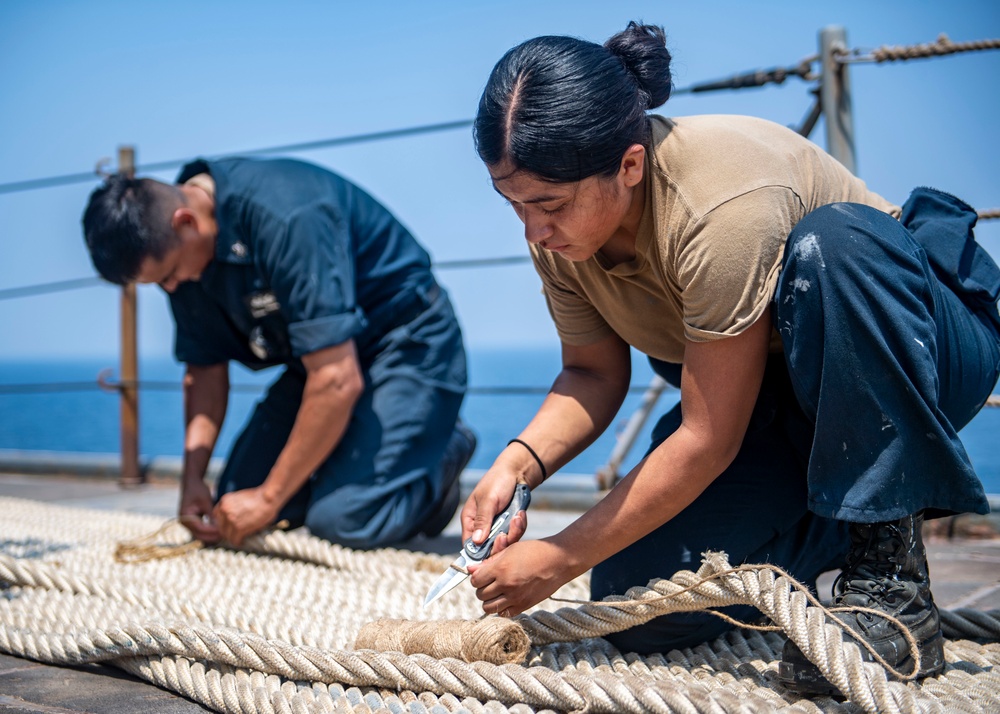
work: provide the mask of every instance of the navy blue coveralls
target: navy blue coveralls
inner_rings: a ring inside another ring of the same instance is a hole
[[[181,284],[169,298],[176,325],[175,357],[181,362],[207,366],[235,360],[254,370],[276,365],[287,366],[263,397],[233,447],[219,482],[216,496],[262,484],[288,439],[301,402],[306,375],[301,356],[354,339],[366,385],[340,444],[278,515],[295,526],[305,524],[314,535],[352,547],[374,547],[411,538],[443,498],[439,464],[457,420],[466,385],[466,360],[460,328],[447,295],[435,282],[427,253],[389,211],[356,186],[330,171],[297,160],[228,159],[195,161],[183,167],[177,183],[208,172],[215,182],[216,254],[198,281]]]
[[[1000,374],[1000,269],[973,237],[977,213],[959,199],[931,189],[917,189],[904,205],[900,220],[868,206],[838,202],[807,214],[789,235],[778,285],[771,307],[774,326],[782,337],[784,353],[771,356],[742,447],[732,464],[686,509],[662,527],[593,568],[592,595],[596,600],[681,570],[696,570],[703,551],[726,551],[731,563],[773,563],[810,585],[822,572],[842,567],[849,545],[848,522],[874,523],[895,520],[923,511],[929,517],[965,512],[989,512],[982,486],[956,433],[984,406]],[[733,626],[709,614],[695,613],[664,616],[608,638],[624,651],[661,652],[710,640]],[[679,403],[654,426],[650,452],[681,425]],[[654,370],[677,387],[680,383],[680,366],[652,360]],[[758,615],[752,607],[725,608],[726,612],[746,622]]]

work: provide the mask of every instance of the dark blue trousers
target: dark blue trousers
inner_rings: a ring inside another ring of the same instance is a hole
[[[724,550],[732,563],[774,563],[811,586],[823,571],[840,567],[848,548],[847,523],[891,521],[922,510],[931,515],[989,511],[983,490],[957,434],[985,403],[997,380],[1000,363],[997,305],[1000,271],[971,236],[976,214],[956,198],[919,188],[904,207],[903,223],[875,209],[855,204],[832,204],[808,214],[789,235],[772,312],[785,352],[770,359],[746,437],[734,462],[685,511],[657,530],[593,569],[592,596],[597,599],[684,569],[697,569],[702,551]],[[704,613],[665,616],[608,638],[622,650],[648,653],[688,646],[716,637],[732,625]],[[651,451],[681,424],[679,404],[654,427]],[[677,385],[680,366],[653,362],[654,369]],[[752,607],[726,608],[728,613],[745,621],[758,615]]]
[[[346,433],[334,451],[278,515],[296,527],[304,524],[316,536],[354,548],[371,548],[396,543],[415,535],[442,497],[442,476],[439,465],[457,421],[466,386],[466,360],[461,333],[450,302],[443,293],[414,320],[387,333],[376,345],[367,345],[365,351],[375,356],[363,365],[366,387],[352,414]],[[289,365],[260,401],[234,445],[218,484],[217,496],[262,484],[288,439],[302,399],[306,373],[300,362]]]

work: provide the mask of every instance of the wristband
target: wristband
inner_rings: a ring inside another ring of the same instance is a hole
[[[541,459],[531,446],[530,446],[524,441],[518,438],[513,438],[506,444],[508,446],[514,443],[518,443],[526,449],[535,460],[540,469],[543,483],[548,477],[548,473],[546,468]]]

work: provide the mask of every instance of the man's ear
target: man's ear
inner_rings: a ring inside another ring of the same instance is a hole
[[[180,234],[184,228],[197,228],[197,217],[191,209],[185,206],[181,206],[174,211],[171,217],[171,227],[176,233]]]
[[[644,173],[646,148],[640,144],[633,144],[627,149],[622,157],[619,174],[624,184],[627,188],[631,188],[641,183]]]

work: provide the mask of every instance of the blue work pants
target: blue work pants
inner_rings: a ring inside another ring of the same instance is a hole
[[[997,381],[1000,353],[996,299],[1000,288],[1000,271],[971,236],[975,213],[947,194],[918,189],[904,207],[903,223],[868,206],[835,203],[807,214],[789,236],[772,309],[774,324],[782,338],[784,354],[771,356],[743,445],[732,464],[685,510],[663,526],[593,569],[592,596],[598,599],[699,564],[701,552],[725,550],[731,563],[773,563],[811,586],[823,571],[839,568],[848,549],[847,522],[881,522],[925,510],[930,515],[989,511],[983,490],[956,432],[981,409]],[[663,652],[712,639],[732,626],[706,613],[668,615],[607,638],[624,651]],[[680,403],[655,425],[650,452],[681,425]],[[679,385],[679,366],[653,361],[654,370]],[[726,613],[746,621],[759,615],[752,607],[726,607]]]

